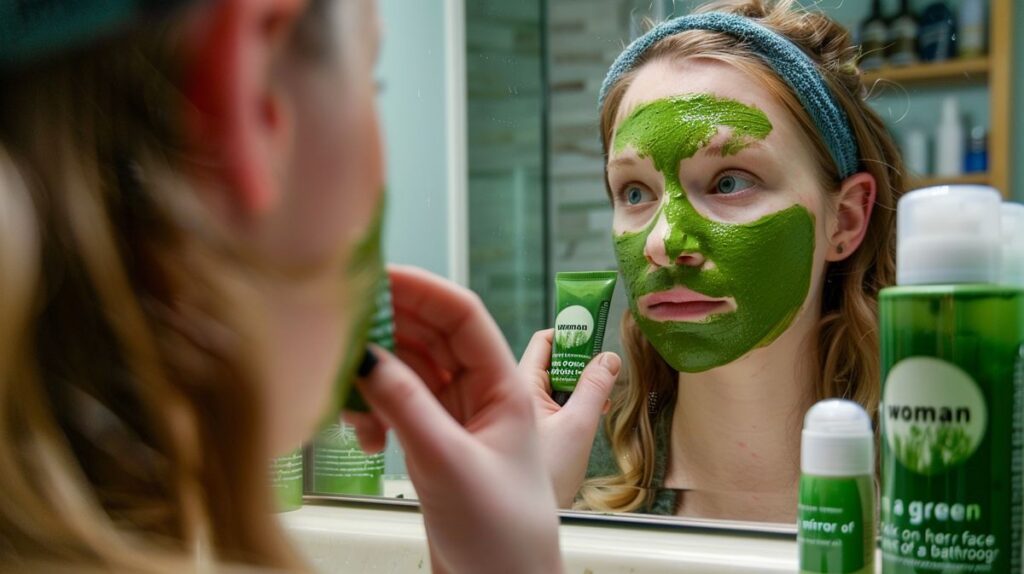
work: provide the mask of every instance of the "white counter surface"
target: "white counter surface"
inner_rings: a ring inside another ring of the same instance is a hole
[[[597,523],[574,519],[564,519],[561,528],[561,544],[567,572],[579,574],[653,574],[691,572],[705,574],[768,572],[798,572],[797,545],[793,534],[746,534],[708,528]],[[282,520],[315,567],[321,572],[397,574],[411,572],[429,572],[429,560],[421,516],[415,508],[393,507],[353,503],[339,503],[330,505],[307,504],[303,509],[282,515]]]

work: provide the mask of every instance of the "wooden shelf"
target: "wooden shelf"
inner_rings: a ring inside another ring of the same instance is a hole
[[[941,185],[963,185],[967,184],[982,185],[991,185],[991,177],[989,173],[972,173],[958,176],[946,177],[935,176],[923,177],[912,177],[907,179],[906,186],[908,190]]]
[[[902,67],[888,67],[864,73],[863,78],[864,84],[870,87],[880,80],[907,85],[912,85],[961,83],[959,84],[983,83],[987,80],[990,69],[990,60],[986,57],[960,59]]]

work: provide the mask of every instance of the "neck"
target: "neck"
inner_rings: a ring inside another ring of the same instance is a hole
[[[258,357],[269,382],[265,386],[264,406],[270,443],[275,455],[292,450],[301,442],[311,437],[327,402],[350,334],[346,331],[350,323],[353,304],[344,304],[348,286],[340,287],[336,278],[325,275],[301,281],[271,280],[260,284],[259,293],[269,336],[265,343],[265,351]]]
[[[802,313],[795,323],[771,345],[755,350],[731,364],[701,373],[680,373],[675,409],[672,422],[667,487],[710,494],[718,510],[713,513],[735,518],[780,515],[765,508],[749,508],[759,503],[786,509],[783,518],[795,514],[796,490],[799,478],[800,435],[803,415],[814,401],[814,374],[817,368],[813,337],[819,313]],[[729,500],[737,506],[733,511],[728,510]]]

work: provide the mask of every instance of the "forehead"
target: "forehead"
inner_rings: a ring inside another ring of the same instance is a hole
[[[615,129],[639,107],[650,102],[676,96],[692,94],[711,94],[718,97],[737,101],[760,110],[766,114],[775,131],[787,124],[788,115],[782,105],[762,84],[737,67],[718,60],[694,57],[677,60],[661,59],[647,63],[639,68],[626,92],[616,113]]]

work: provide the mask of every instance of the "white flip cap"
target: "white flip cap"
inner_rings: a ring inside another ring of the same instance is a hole
[[[1004,202],[1002,206],[1002,226],[1001,230],[1003,241],[1002,278],[1001,283],[1024,288],[1024,206],[1018,203]]]
[[[818,476],[853,476],[874,475],[874,435],[870,418],[860,405],[851,401],[839,399],[828,399],[816,403],[807,413],[804,420],[801,449],[801,473]]]
[[[957,185],[925,188],[909,192],[899,200],[897,212],[897,284],[904,285],[977,283],[999,283],[1002,258],[1001,215],[1001,196],[995,189],[987,186]]]

